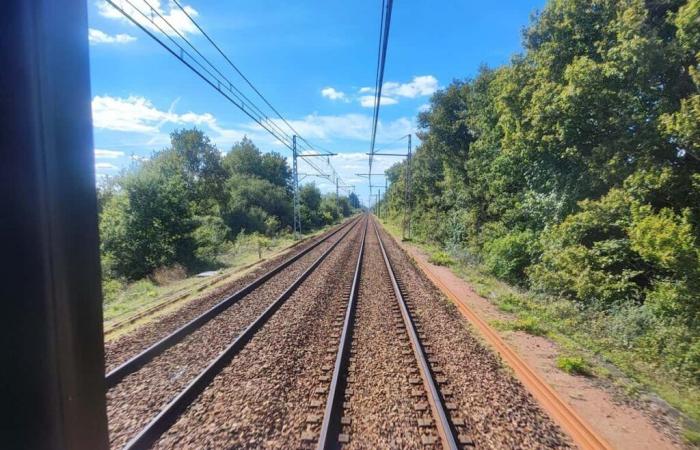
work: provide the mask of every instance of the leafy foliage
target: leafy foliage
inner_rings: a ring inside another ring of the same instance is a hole
[[[151,159],[102,184],[99,191],[101,247],[104,274],[109,279],[140,279],[166,267],[181,265],[191,270],[218,265],[217,259],[242,232],[255,233],[260,243],[266,242],[266,238],[289,229],[292,223],[291,172],[284,157],[276,153],[262,153],[247,137],[238,143],[223,157],[205,134],[197,129],[173,131],[170,147],[153,154]],[[352,213],[348,198],[339,198],[340,212],[336,209],[335,196],[324,198],[314,184],[301,187],[303,227],[307,230],[332,223]]]
[[[474,79],[456,81],[434,95],[429,109],[418,116],[421,143],[411,163],[413,230],[416,237],[479,258],[487,270],[505,281],[571,301],[577,310],[604,315],[611,327],[619,326],[635,335],[627,341],[655,365],[700,382],[697,352],[700,345],[700,83],[700,0],[649,2],[638,0],[550,0],[524,33],[524,54],[515,56],[510,64],[496,69],[482,68]],[[404,191],[408,173],[405,161],[392,167],[387,173],[392,183],[386,198],[394,218],[399,221],[406,205]]]

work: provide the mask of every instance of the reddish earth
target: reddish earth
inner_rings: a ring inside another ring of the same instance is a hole
[[[557,395],[587,423],[590,429],[615,449],[654,450],[683,448],[678,439],[668,436],[676,433],[669,430],[661,431],[644,412],[628,404],[615,400],[613,392],[593,379],[564,373],[556,367],[555,362],[560,350],[557,344],[544,337],[533,336],[522,332],[497,332],[528,366],[556,392]],[[512,315],[504,313],[488,300],[478,295],[468,283],[457,276],[448,268],[430,264],[425,253],[413,245],[401,243],[404,249],[452,292],[465,305],[484,321],[510,319]]]

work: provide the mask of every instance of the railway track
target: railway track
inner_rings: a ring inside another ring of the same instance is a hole
[[[420,444],[429,447],[437,444],[446,449],[472,447],[474,442],[466,431],[464,419],[457,417],[451,418],[447,408],[453,405],[446,401],[446,394],[439,391],[439,384],[441,369],[431,363],[397,279],[376,226],[372,221],[370,233],[374,245],[365,253],[365,245],[368,229],[363,234],[363,240],[357,260],[348,302],[342,323],[337,322],[340,333],[337,352],[331,378],[322,423],[318,434],[312,426],[304,434],[301,439],[308,442],[318,437],[317,449],[333,449],[350,444],[353,437],[353,423],[364,413],[373,413],[362,406],[354,407],[354,386],[360,364],[355,364],[356,359],[361,358],[353,348],[353,342],[363,266],[369,266],[364,258],[381,259],[381,263],[372,268],[380,269],[373,274],[380,276],[376,283],[384,283],[384,291],[390,294],[388,299],[391,303],[386,305],[391,312],[393,331],[386,328],[386,334],[393,334],[396,341],[400,343],[402,357],[400,361],[401,367],[408,375],[397,373],[397,380],[403,379],[406,388],[411,390],[409,398],[415,413],[411,425],[420,430],[416,435],[420,436]],[[371,438],[367,433],[354,437],[364,445]],[[371,445],[383,445],[401,446],[400,442],[375,442]],[[374,295],[366,291],[363,295]]]
[[[120,381],[108,392],[113,448],[315,448],[319,449],[342,448],[570,448],[569,441],[538,407],[529,394],[508,374],[490,351],[477,342],[454,311],[444,306],[391,239],[384,238],[379,226],[367,216],[361,216],[291,265],[230,307]],[[243,309],[245,303],[257,306]]]
[[[239,290],[197,316],[108,373],[106,377],[110,439],[113,448],[118,448],[126,444],[126,448],[145,448],[163,430],[165,423],[174,419],[196,396],[207,383],[244,344],[255,332],[356,226],[363,219],[359,218],[327,234],[303,250],[257,278]]]

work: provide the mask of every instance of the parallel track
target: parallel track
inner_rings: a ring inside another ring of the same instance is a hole
[[[337,241],[336,241],[326,250],[274,301],[214,360],[169,403],[140,433],[127,443],[124,448],[130,450],[150,448],[158,439],[164,433],[211,382],[214,378],[250,340],[253,336],[297,289],[303,282],[338,245],[350,232],[360,220],[358,219],[350,225],[343,228],[345,230]]]
[[[262,275],[241,289],[198,316],[111,371],[106,376],[106,389],[110,389],[116,385],[125,377],[135,372],[159,355],[175,345],[196,330],[249,294],[261,286],[267,281],[279,273],[342,230],[349,230],[361,219],[355,219],[349,223],[339,227],[296,255],[286,260],[268,272]]]

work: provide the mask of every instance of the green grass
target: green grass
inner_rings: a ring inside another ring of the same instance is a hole
[[[569,374],[576,375],[587,376],[591,376],[592,374],[589,364],[583,357],[579,356],[559,356],[556,361],[556,366],[561,370]]]
[[[433,252],[429,258],[429,262],[436,265],[443,266],[450,266],[454,264],[454,260],[444,251],[437,251]]]
[[[683,437],[686,441],[688,443],[696,447],[700,447],[700,431],[694,430],[692,430],[687,428],[683,430]]]
[[[535,336],[545,336],[548,334],[546,329],[539,324],[537,320],[531,317],[526,317],[522,318],[518,318],[514,320],[495,320],[490,323],[497,329],[503,331],[520,331]]]
[[[208,280],[199,277],[191,276],[184,279],[171,282],[161,286],[147,278],[129,283],[119,280],[103,280],[103,319],[105,323],[121,320],[168,299],[190,291],[195,294],[198,288]],[[218,261],[221,265],[223,271],[233,272],[258,261],[258,243],[248,235],[240,238],[229,248],[227,252],[219,256]],[[295,241],[291,235],[286,234],[270,239],[269,245],[262,250],[262,258],[267,258],[292,245]],[[308,234],[303,237],[311,237],[324,231],[327,227]]]
[[[501,330],[519,330],[535,335],[545,335],[561,347],[565,356],[561,357],[561,370],[575,372],[583,367],[592,375],[609,380],[631,397],[653,392],[695,422],[700,422],[700,387],[692,380],[679,377],[652,363],[661,356],[652,353],[643,345],[627,343],[620,336],[634,324],[634,318],[623,315],[612,317],[599,312],[581,309],[568,300],[543,296],[502,282],[490,274],[480,265],[468,262],[457,255],[448,255],[453,262],[450,266],[452,271],[470,284],[476,293],[489,300],[502,311],[513,315],[513,320],[493,321],[494,327]],[[413,242],[430,255],[444,250],[432,244]],[[688,429],[685,436],[690,443],[697,443],[700,432]],[[401,236],[401,228],[389,223],[388,229],[396,236]]]

